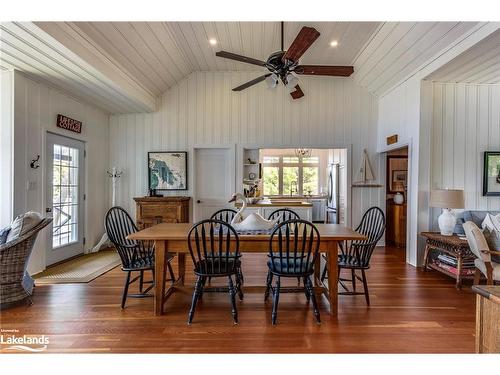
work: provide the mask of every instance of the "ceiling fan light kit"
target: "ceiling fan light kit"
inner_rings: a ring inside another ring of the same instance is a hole
[[[299,59],[318,38],[320,34],[315,28],[303,26],[300,31],[288,49],[284,51],[284,22],[281,22],[281,50],[270,55],[266,61],[256,59],[245,56],[223,51],[216,52],[216,56],[250,64],[261,66],[267,68],[270,72],[232,89],[234,91],[241,91],[258,83],[265,81],[268,87],[272,88],[276,87],[280,79],[289,92],[292,98],[297,99],[303,97],[304,93],[298,84],[299,80],[297,74],[304,75],[336,76],[349,77],[354,71],[352,66],[307,65],[299,65]]]
[[[278,77],[275,73],[272,74],[265,78],[265,80],[268,86],[269,89],[274,88],[277,86],[278,82]]]
[[[292,72],[286,76],[286,78],[287,84],[286,82],[286,87],[290,92],[295,91],[295,87],[298,83],[299,80],[296,74]]]

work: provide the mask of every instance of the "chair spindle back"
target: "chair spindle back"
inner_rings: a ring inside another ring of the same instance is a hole
[[[150,241],[141,241],[127,240],[127,236],[138,231],[137,227],[130,216],[122,207],[117,206],[112,208],[106,213],[105,224],[106,232],[111,242],[115,245],[120,257],[124,268],[132,268],[132,266],[137,259],[144,258],[148,258],[152,262],[154,255],[154,247]]]
[[[235,216],[237,213],[237,211],[232,209],[221,209],[214,213],[211,217],[211,219],[218,220],[225,222],[229,224],[230,224],[232,220]]]
[[[294,219],[300,219],[299,215],[293,211],[289,209],[285,208],[281,208],[283,209],[278,209],[274,211],[269,215],[268,220],[274,220],[278,219],[278,224],[281,224],[282,222]]]
[[[320,240],[320,236],[316,227],[311,222],[300,219],[292,219],[280,223],[273,231],[270,237],[269,248],[269,256],[271,260],[271,270],[275,272],[304,274],[311,270],[311,266],[318,255]],[[279,271],[276,264],[282,264]]]
[[[346,250],[343,249],[343,254],[356,260],[357,264],[363,267],[368,266],[373,252],[377,243],[384,233],[386,224],[384,212],[378,207],[372,207],[366,211],[362,218],[361,222],[355,230],[360,233],[366,236],[367,240],[361,240],[353,241],[349,247],[346,246]]]
[[[190,230],[188,236],[188,246],[195,268],[195,272],[199,274],[209,275],[214,274],[232,274],[236,272],[239,256],[239,238],[237,233],[231,225],[221,220],[207,219],[194,224]]]

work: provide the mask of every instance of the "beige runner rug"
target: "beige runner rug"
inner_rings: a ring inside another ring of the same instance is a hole
[[[36,285],[47,284],[72,283],[87,283],[116,267],[122,263],[115,249],[109,249],[78,257],[63,263],[48,268],[44,271],[33,276]]]

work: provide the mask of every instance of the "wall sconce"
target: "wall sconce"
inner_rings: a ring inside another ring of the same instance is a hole
[[[38,163],[40,158],[40,154],[39,156],[38,154],[36,159],[32,159],[30,163],[30,167],[33,169],[38,169],[39,167],[39,163]]]

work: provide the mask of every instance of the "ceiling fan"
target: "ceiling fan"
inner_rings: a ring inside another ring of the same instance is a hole
[[[224,51],[216,52],[216,56],[230,59],[264,67],[268,69],[269,73],[263,75],[232,89],[232,91],[241,91],[262,81],[266,81],[269,87],[276,87],[279,79],[288,88],[293,99],[297,99],[305,96],[298,83],[298,79],[297,74],[304,75],[338,76],[349,77],[354,71],[352,66],[309,65],[299,65],[299,59],[321,34],[315,28],[303,26],[288,50],[284,51],[284,22],[281,22],[281,50],[270,55],[266,61],[264,61]]]

